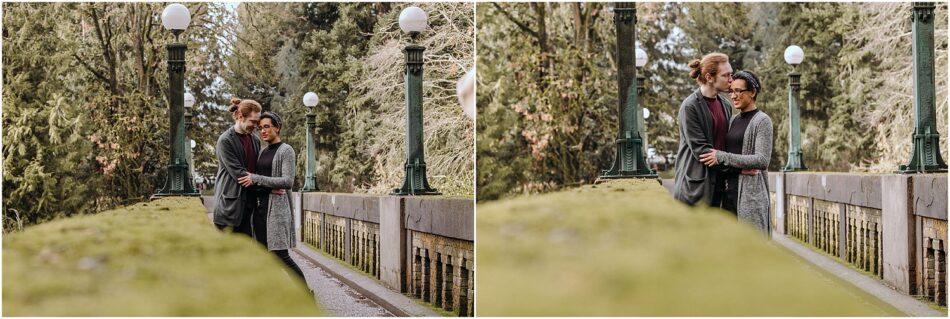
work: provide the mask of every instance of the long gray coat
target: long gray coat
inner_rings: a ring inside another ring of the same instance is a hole
[[[770,218],[770,199],[768,189],[768,183],[767,171],[773,146],[773,124],[769,116],[760,110],[751,119],[745,131],[742,149],[742,154],[734,154],[721,151],[717,151],[716,157],[720,164],[743,169],[758,169],[761,173],[754,175],[739,175],[738,201],[737,206],[738,218],[769,235],[771,231]],[[738,116],[731,117],[730,123]]]
[[[244,151],[237,133],[233,126],[220,135],[217,141],[215,151],[218,162],[218,170],[215,185],[215,206],[213,212],[213,223],[221,225],[235,227],[239,226],[245,212],[244,207],[250,195],[248,191],[237,182],[238,178],[248,174],[244,160]],[[260,141],[256,135],[252,134],[252,142],[255,153],[260,151]]]
[[[289,144],[283,143],[278,148],[273,159],[271,177],[252,174],[251,179],[253,184],[275,189],[284,189],[288,191],[283,195],[269,194],[268,209],[266,222],[267,246],[269,250],[283,250],[294,248],[296,243],[293,222],[293,213],[291,197],[291,190],[295,179],[296,157],[295,152]],[[262,148],[262,152],[267,148]]]
[[[693,205],[701,201],[710,204],[716,183],[719,177],[719,170],[709,168],[699,161],[699,156],[713,149],[713,122],[711,113],[701,91],[698,89],[682,102],[678,113],[679,133],[679,149],[677,153],[673,194],[674,198],[687,204]],[[729,100],[717,95],[727,118],[731,117],[732,105]]]

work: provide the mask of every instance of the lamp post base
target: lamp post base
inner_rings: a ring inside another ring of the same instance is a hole
[[[942,158],[939,148],[939,135],[931,132],[928,127],[927,132],[920,134],[914,134],[914,151],[909,164],[905,165],[900,165],[897,173],[903,174],[924,173],[943,173],[948,172],[948,167]]]
[[[618,152],[614,162],[610,169],[602,171],[598,179],[623,179],[630,178],[659,179],[655,171],[649,168],[646,164],[642,150],[642,140],[638,138],[623,138],[616,141]]]
[[[782,172],[789,172],[804,171],[808,170],[804,163],[803,156],[801,151],[793,151],[788,153],[788,157],[786,166],[781,169]]]
[[[299,191],[306,192],[314,192],[319,191],[319,188],[317,187],[313,176],[307,176],[305,179],[305,183],[303,187]]]
[[[189,169],[188,165],[179,165],[173,164],[166,167],[167,173],[166,180],[162,189],[158,191],[150,197],[150,200],[165,197],[190,196],[196,197],[200,195],[190,178]]]
[[[405,166],[405,178],[402,187],[394,189],[393,193],[391,195],[399,196],[416,195],[440,195],[442,194],[435,189],[430,187],[427,180],[426,171],[426,164],[417,162],[410,164],[408,162]]]

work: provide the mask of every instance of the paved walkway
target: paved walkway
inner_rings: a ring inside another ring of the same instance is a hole
[[[391,317],[393,314],[324,271],[324,270],[300,255],[295,250],[290,251],[292,257],[304,273],[309,288],[314,291],[314,298],[329,315],[335,317]],[[212,214],[208,213],[208,219],[212,220]]]
[[[852,284],[888,304],[911,316],[920,317],[946,317],[947,313],[942,313],[930,307],[925,303],[895,290],[875,279],[862,274],[823,255],[808,248],[781,234],[773,233],[772,237],[774,241],[818,267]]]
[[[308,285],[314,292],[316,300],[329,315],[337,317],[388,317],[394,315],[369,299],[355,291],[345,284],[336,279],[322,269],[305,258],[301,257],[297,252],[291,251],[292,256],[305,275]]]

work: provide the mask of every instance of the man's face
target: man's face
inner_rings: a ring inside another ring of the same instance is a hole
[[[720,64],[719,68],[718,73],[715,77],[712,82],[714,88],[721,92],[726,92],[730,90],[730,85],[732,82],[733,70],[730,63],[725,62]]]
[[[260,119],[260,112],[252,112],[249,116],[243,119],[243,126],[246,132],[252,132],[255,130],[259,123]]]

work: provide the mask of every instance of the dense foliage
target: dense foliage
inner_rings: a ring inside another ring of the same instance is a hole
[[[146,199],[161,185],[169,155],[167,104],[166,45],[175,39],[161,24],[162,3],[3,3],[3,224],[6,231],[60,216],[93,212]],[[298,152],[298,187],[302,186],[305,154],[305,108],[300,101],[306,91],[318,92],[322,102],[317,108],[317,184],[325,191],[388,193],[403,180],[404,105],[401,49],[409,40],[396,23],[404,3],[248,3],[237,5],[220,3],[187,3],[193,20],[181,39],[187,44],[185,89],[197,98],[190,137],[197,142],[193,157],[198,174],[208,179],[218,170],[213,148],[218,135],[234,122],[226,109],[231,96],[254,99],[284,118],[283,138]],[[473,123],[463,115],[454,96],[455,83],[474,63],[474,5],[429,3],[420,5],[428,13],[430,28],[418,40],[426,46],[425,101],[426,157],[431,184],[448,195],[474,194]]]
[[[760,75],[764,87],[757,106],[771,116],[777,128],[770,169],[783,167],[787,150],[787,74],[792,69],[783,61],[784,48],[795,43],[805,49],[805,62],[797,69],[802,75],[802,141],[806,164],[814,170],[890,172],[910,160],[913,128],[913,96],[910,3],[639,3],[637,37],[639,47],[647,52],[650,60],[643,70],[647,78],[643,104],[652,114],[646,121],[648,143],[660,154],[675,154],[679,136],[675,119],[680,102],[698,86],[688,76],[687,62],[713,51],[728,53],[734,69],[749,69]],[[613,143],[617,130],[616,38],[610,3],[532,3],[510,4],[480,3],[478,7],[479,117],[477,127],[478,199],[494,199],[508,194],[544,191],[593,181],[601,169],[608,168],[615,150]],[[935,22],[937,123],[944,142],[947,138],[947,5],[938,3]]]

